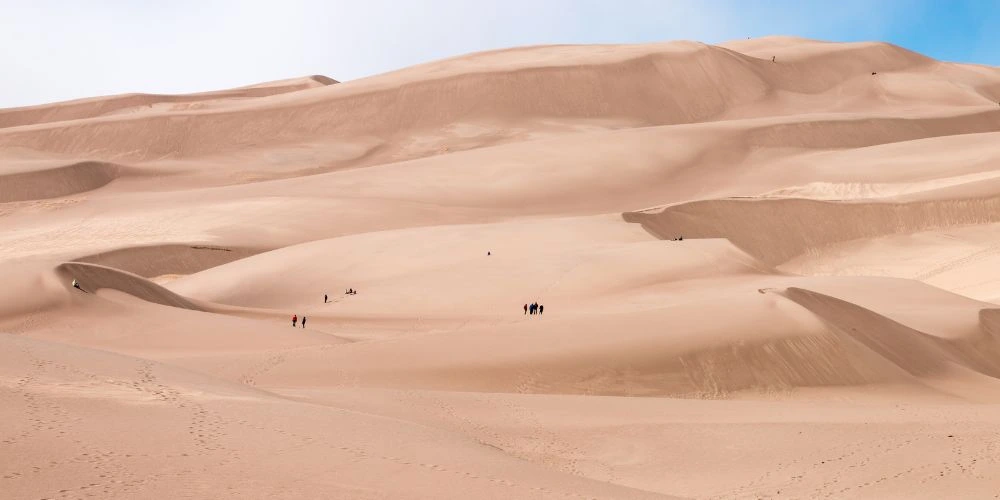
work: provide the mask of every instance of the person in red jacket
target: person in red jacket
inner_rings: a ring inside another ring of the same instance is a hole
[[[528,305],[526,304],[525,303],[523,307],[524,310],[524,314],[527,315],[528,309]]]
[[[292,319],[292,326],[295,327],[296,327],[297,321],[297,315],[293,314]]]

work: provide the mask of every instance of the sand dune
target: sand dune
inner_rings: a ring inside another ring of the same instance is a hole
[[[57,269],[59,275],[66,281],[79,280],[83,291],[89,293],[97,293],[105,289],[116,290],[146,301],[169,306],[197,310],[202,309],[193,302],[140,277],[130,273],[107,267],[94,264],[72,262],[60,265]]]
[[[258,253],[257,249],[231,248],[208,245],[160,245],[125,248],[79,257],[74,261],[96,264],[119,269],[147,278],[152,278],[163,275],[187,275],[245,258]]]
[[[0,111],[0,414],[0,491],[16,498],[631,498],[991,498],[999,490],[1000,320],[1000,218],[1000,68],[938,61],[887,43],[827,43],[788,36],[710,45],[692,42],[633,45],[523,47],[470,54],[343,83],[318,75],[186,96],[128,94]],[[523,307],[537,301],[545,312],[529,316]]]
[[[902,202],[839,202],[799,199],[715,200],[676,205],[653,212],[634,212],[625,214],[626,221],[639,223],[653,234],[665,239],[683,236],[687,238],[726,238],[755,257],[774,266],[797,256],[836,242],[968,225],[995,223],[1000,220],[998,198],[972,198]]]
[[[262,141],[286,143],[321,137],[373,135],[386,138],[468,122],[486,121],[495,130],[535,120],[605,120],[616,128],[698,122],[712,119],[731,109],[771,99],[777,90],[804,95],[820,94],[812,104],[822,108],[823,92],[856,78],[870,78],[869,67],[892,71],[928,64],[925,58],[900,49],[875,44],[861,48],[832,46],[839,59],[817,58],[813,62],[779,65],[721,48],[692,43],[623,47],[545,47],[480,54],[458,63],[446,61],[363,80],[268,98],[266,103],[243,105],[223,111],[191,111],[163,116],[157,113],[131,117],[97,119],[78,123],[39,125],[0,131],[0,147],[21,147],[68,154],[87,153],[102,158],[140,160],[170,155],[187,157],[251,147]],[[870,109],[868,95],[862,91],[856,111]],[[982,85],[995,85],[1000,75],[981,75]],[[752,116],[772,116],[774,105]],[[352,116],[351,120],[327,120],[328,116]],[[995,104],[979,98],[978,105]],[[68,133],[78,139],[63,140]],[[511,67],[512,58],[522,67]]]
[[[355,380],[355,386],[498,392],[632,396],[663,396],[711,398],[729,397],[748,391],[755,393],[829,387],[862,387],[895,384],[910,384],[915,391],[941,392],[932,379],[958,366],[995,378],[998,342],[989,328],[976,324],[956,337],[946,324],[944,330],[917,331],[914,326],[937,327],[923,318],[863,307],[828,295],[796,287],[774,288],[762,295],[746,288],[746,280],[728,289],[711,289],[726,300],[724,308],[708,297],[675,305],[636,310],[585,314],[581,319],[549,318],[544,325],[523,324],[517,320],[497,321],[489,317],[473,319],[462,329],[441,329],[432,336],[404,337],[390,343],[366,343],[347,350],[297,353],[294,361],[269,371],[266,384],[282,387],[311,386],[315,380]],[[779,278],[768,284],[795,284],[790,278]],[[974,321],[982,309],[977,309],[965,304]],[[979,393],[978,398],[990,401],[997,393]],[[774,291],[791,301],[774,300]],[[854,287],[873,284],[856,280]],[[609,339],[607,331],[622,331]],[[663,328],[672,334],[664,338]]]
[[[63,197],[97,189],[112,182],[128,170],[120,165],[104,162],[87,161],[56,168],[0,175],[0,203]]]
[[[3,407],[5,416],[27,411],[33,418],[3,443],[26,461],[45,459],[48,465],[36,471],[5,466],[5,491],[21,496],[37,491],[117,497],[153,492],[167,496],[201,496],[208,485],[221,482],[231,484],[224,496],[233,498],[257,495],[290,498],[320,494],[330,496],[420,498],[474,492],[485,497],[499,497],[511,494],[526,497],[597,495],[639,498],[670,498],[535,468],[488,447],[424,426],[403,423],[398,420],[307,404],[297,404],[232,384],[219,382],[153,362],[3,335],[4,376],[22,377],[23,383],[12,388],[12,396],[25,399],[20,405]],[[106,426],[133,430],[136,421],[158,421],[157,433],[99,432]],[[392,468],[399,482],[386,488],[371,468]],[[264,478],[278,471],[295,477],[287,486],[277,487]],[[53,451],[48,448],[71,434],[80,438]],[[142,453],[148,446],[161,449],[156,458]],[[257,470],[256,479],[246,480],[247,467]],[[365,422],[348,434],[341,430]],[[345,461],[337,467],[331,467],[330,460]],[[174,463],[164,469],[162,458]]]
[[[149,108],[163,104],[182,105],[177,110],[189,109],[192,104],[216,100],[255,98],[339,83],[334,80],[321,75],[252,85],[237,89],[182,95],[133,94],[86,99],[36,106],[0,110],[0,128],[15,127],[42,123],[59,122],[92,118]]]
[[[789,298],[805,307],[877,353],[914,376],[929,375],[947,368],[950,363],[958,363],[994,378],[998,376],[998,343],[991,330],[982,330],[979,335],[968,339],[944,339],[908,328],[874,312],[835,298],[801,289],[792,288],[787,291]]]

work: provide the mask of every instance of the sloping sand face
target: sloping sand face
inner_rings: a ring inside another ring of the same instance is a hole
[[[342,84],[321,75],[187,96],[125,95],[0,111],[0,462],[0,496],[15,498],[993,498],[1000,482],[1000,246],[1000,69],[939,62],[885,43],[841,44],[773,36],[715,46],[686,42],[637,46],[546,46],[472,54]]]

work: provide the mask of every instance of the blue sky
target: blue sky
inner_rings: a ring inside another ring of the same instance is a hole
[[[1000,0],[951,1],[883,0],[798,1],[670,0],[282,0],[177,0],[170,2],[41,0],[34,2],[0,0],[0,108],[76,98],[130,92],[181,93],[223,88],[311,74],[322,74],[341,80],[349,80],[435,59],[486,49],[545,43],[635,43],[685,39],[716,43],[734,39],[778,34],[837,41],[881,40],[891,42],[942,60],[1000,65]]]

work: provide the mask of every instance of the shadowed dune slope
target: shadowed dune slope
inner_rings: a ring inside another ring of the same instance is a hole
[[[784,295],[817,315],[838,331],[847,335],[914,376],[925,376],[937,374],[946,370],[952,362],[994,378],[1000,378],[1000,341],[993,332],[994,323],[984,321],[981,334],[971,338],[947,339],[921,332],[903,325],[873,311],[840,299],[808,290],[793,287],[786,290]],[[992,318],[996,310],[984,310],[986,317]]]
[[[776,265],[816,248],[836,242],[964,225],[1000,222],[1000,197],[981,198],[932,200],[901,203],[887,202],[841,202],[800,199],[710,200],[685,203],[649,212],[628,212],[623,215],[626,221],[640,224],[651,233],[665,240],[680,236],[687,238],[726,238],[751,255],[771,265]]]
[[[56,269],[57,274],[61,276],[67,285],[74,279],[78,280],[83,290],[89,293],[93,293],[102,289],[113,289],[146,301],[162,305],[200,311],[205,309],[191,300],[181,296],[139,276],[125,271],[99,265],[79,262],[70,262],[59,265]]]
[[[244,248],[207,245],[157,245],[122,248],[76,258],[73,262],[96,264],[126,271],[147,278],[170,274],[186,275],[191,274],[257,254],[260,250]]]
[[[125,167],[108,162],[87,161],[56,168],[0,175],[0,203],[35,200],[68,196],[100,188],[110,183],[129,170]]]

